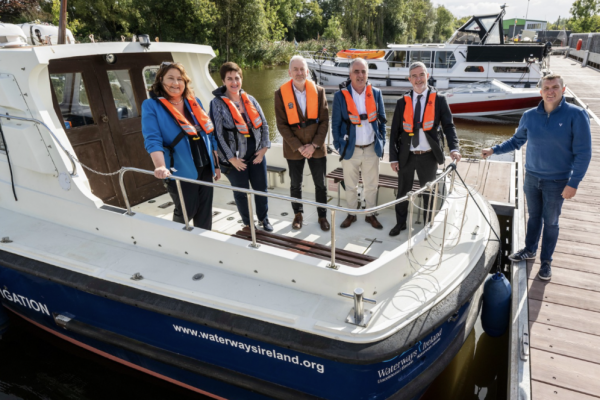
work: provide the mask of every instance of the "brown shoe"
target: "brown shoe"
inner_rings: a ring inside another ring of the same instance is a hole
[[[376,218],[375,215],[371,215],[373,216],[366,216],[365,220],[368,224],[369,222],[373,228],[378,229],[383,229],[383,227]]]
[[[318,222],[322,231],[329,231],[330,229],[330,225],[326,217],[320,217],[319,219],[318,217]]]
[[[344,220],[340,226],[342,228],[346,228],[350,226],[353,222],[357,221],[357,219],[356,215],[348,215],[346,219]]]
[[[300,211],[299,213],[296,213],[292,224],[292,228],[296,230],[299,229],[301,229],[303,224],[303,215]]]

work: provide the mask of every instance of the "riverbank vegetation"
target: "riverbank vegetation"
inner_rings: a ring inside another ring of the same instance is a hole
[[[67,0],[68,26],[80,42],[88,41],[91,33],[97,41],[129,40],[133,34],[146,33],[160,41],[198,43],[212,46],[217,54],[216,64],[229,59],[246,66],[278,65],[285,62],[299,50],[320,50],[324,48],[332,52],[347,48],[384,48],[389,43],[443,42],[471,16],[458,18],[442,5],[435,5],[429,0],[181,0],[175,1],[153,0]],[[16,23],[38,20],[57,24],[60,0],[0,0],[0,20]],[[574,16],[565,23],[574,31],[600,29],[599,16],[600,0],[575,0],[571,12]]]

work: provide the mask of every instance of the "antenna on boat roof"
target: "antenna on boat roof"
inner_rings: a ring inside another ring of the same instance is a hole
[[[503,11],[506,7],[508,7],[505,2],[503,6],[502,4],[500,7]]]

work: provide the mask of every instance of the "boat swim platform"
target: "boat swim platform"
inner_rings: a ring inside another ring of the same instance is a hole
[[[510,400],[545,400],[550,399],[563,400],[572,399],[585,400],[600,399],[600,175],[600,162],[596,156],[600,154],[600,71],[584,67],[570,59],[554,56],[551,60],[551,70],[563,76],[568,90],[574,94],[576,101],[593,113],[590,120],[593,146],[593,157],[586,175],[573,199],[565,201],[562,209],[559,238],[553,258],[551,282],[544,282],[537,277],[540,265],[539,259],[513,264],[513,311],[509,373]],[[515,249],[524,246],[526,203],[523,195],[518,201],[517,208],[525,211],[520,214],[519,227],[516,231]],[[522,179],[526,151],[522,151],[517,175]]]

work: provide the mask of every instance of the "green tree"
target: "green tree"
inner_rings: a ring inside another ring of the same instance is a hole
[[[313,39],[315,39],[323,33],[324,25],[323,11],[317,1],[312,0],[303,0],[302,9],[297,15],[296,20],[288,34],[288,39],[291,40],[295,39],[298,41],[303,41]]]
[[[273,40],[282,40],[289,28],[293,26],[298,14],[303,8],[303,0],[265,0],[265,15],[268,32],[268,39]]]
[[[600,16],[598,15],[600,12],[600,0],[575,0],[570,10],[573,17],[572,18],[569,25],[574,32],[596,32],[600,30]]]
[[[323,38],[330,40],[336,40],[342,38],[343,32],[339,18],[336,16],[332,16],[329,20],[327,26],[324,31]]]
[[[21,22],[20,19],[21,15],[28,12],[33,9],[39,8],[38,4],[38,0],[0,0],[0,19],[4,22],[13,23],[17,22]]]
[[[436,22],[433,31],[433,40],[439,43],[443,42],[449,38],[453,33],[455,29],[454,27],[455,19],[452,13],[447,9],[443,6],[438,6],[436,9]]]
[[[218,14],[218,19],[215,26],[216,40],[212,43],[226,59],[237,59],[244,50],[248,50],[254,48],[256,44],[262,42],[268,35],[268,28],[265,13],[265,4],[263,0],[221,0],[216,3]]]

